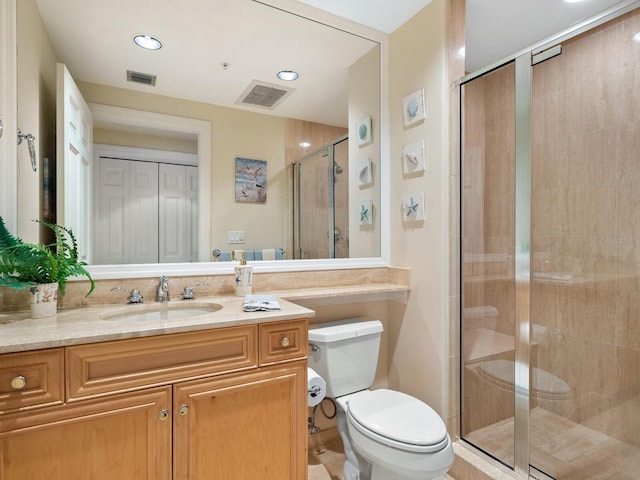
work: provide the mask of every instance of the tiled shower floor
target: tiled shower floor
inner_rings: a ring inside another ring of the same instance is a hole
[[[551,473],[559,480],[636,480],[640,478],[640,448],[583,425],[571,421],[541,408],[533,408],[531,412],[531,463],[536,466],[552,469]],[[513,417],[475,431],[466,438],[499,458],[513,458]],[[629,419],[629,422],[637,422],[637,419]]]

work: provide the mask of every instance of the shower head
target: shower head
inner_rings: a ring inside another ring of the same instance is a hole
[[[335,174],[339,175],[343,173],[344,169],[334,160],[334,166]]]

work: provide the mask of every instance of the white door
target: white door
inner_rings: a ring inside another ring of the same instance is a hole
[[[130,161],[130,176],[131,182],[129,208],[130,226],[130,263],[157,263],[159,251],[158,233],[159,219],[158,190],[159,169],[157,163],[134,161]]]
[[[71,229],[78,242],[79,258],[90,263],[91,241],[91,190],[92,170],[91,165],[93,142],[93,122],[91,112],[65,65],[57,63],[57,138],[56,142],[57,180],[57,223]]]
[[[100,195],[95,199],[94,232],[95,230],[94,260],[95,264],[129,264],[129,232],[128,228],[129,222],[129,211],[128,207],[130,185],[129,162],[125,160],[101,158],[95,169],[95,192]]]
[[[95,168],[94,185],[95,189],[94,242],[94,263],[99,264],[158,263],[158,164],[154,163],[100,157]]]
[[[159,241],[160,251],[159,259],[160,263],[188,262],[189,258],[187,254],[187,233],[189,223],[187,213],[186,178],[186,166],[177,165],[161,164],[159,171],[159,188],[158,192],[159,200]]]

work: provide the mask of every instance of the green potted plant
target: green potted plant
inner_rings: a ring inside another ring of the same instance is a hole
[[[87,296],[92,292],[95,286],[93,279],[85,268],[86,262],[79,261],[77,243],[71,229],[59,225],[37,220],[35,221],[54,231],[55,242],[47,246],[41,243],[26,243],[9,232],[1,216],[0,218],[0,285],[16,289],[28,288],[31,294],[31,309],[33,318],[55,315],[57,311],[57,297],[58,289],[63,296],[68,277],[83,276],[90,280],[90,288]]]

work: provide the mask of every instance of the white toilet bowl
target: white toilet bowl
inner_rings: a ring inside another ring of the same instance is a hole
[[[454,456],[453,449],[443,421],[433,409],[419,400],[404,393],[385,389],[366,390],[335,399],[346,416],[346,422],[338,422],[339,431],[347,428],[349,432],[340,432],[344,441],[346,436],[358,459],[360,475],[350,474],[349,466],[345,468],[345,480],[427,480],[443,478],[453,462]],[[363,465],[363,460],[371,465]]]

